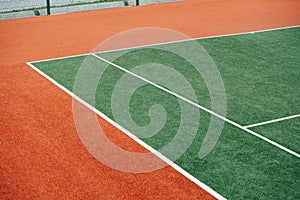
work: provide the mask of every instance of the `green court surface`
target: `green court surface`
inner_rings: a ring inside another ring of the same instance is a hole
[[[300,67],[300,27],[252,34],[246,34],[195,40],[197,44],[202,46],[210,56],[210,61],[203,52],[199,55],[191,49],[193,41],[189,41],[87,55],[41,61],[31,63],[32,67],[79,97],[157,150],[192,175],[226,198],[231,199],[300,199],[300,161],[299,157],[300,149],[300,119],[296,118],[254,127],[244,130],[244,126],[293,115],[300,114]],[[220,73],[224,86],[215,88],[206,84],[210,81],[217,83],[218,77],[213,76],[208,79],[196,70],[191,62],[176,53],[175,52],[187,51],[187,57],[200,56],[201,64],[210,66],[213,62]],[[215,129],[222,128],[216,144],[204,158],[199,158],[199,153],[207,135],[211,120],[218,124]],[[250,130],[271,140],[291,150],[294,154],[290,153],[275,145],[252,134]],[[181,156],[176,157],[176,151],[181,148],[185,150]],[[224,92],[227,100],[215,103],[215,99],[222,99]],[[225,114],[226,122],[214,113]],[[180,137],[175,137],[181,127],[184,131]],[[193,104],[197,104],[212,111],[208,112]],[[168,149],[164,149],[171,141],[175,142]],[[136,77],[123,70],[130,70]],[[115,66],[109,65],[112,61]],[[186,86],[185,81],[191,84]],[[223,110],[226,105],[226,114]]]
[[[279,142],[284,146],[296,152],[300,152],[300,143],[299,145],[300,139],[300,129],[299,131],[300,123],[300,118],[298,117],[299,118],[295,118],[268,124],[262,125],[261,126],[253,127],[251,129],[273,140]]]

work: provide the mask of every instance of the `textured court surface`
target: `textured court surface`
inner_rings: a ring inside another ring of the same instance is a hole
[[[188,0],[184,2],[120,9],[114,9],[35,18],[3,21],[0,22],[0,32],[1,102],[1,144],[0,148],[1,166],[1,199],[76,199],[80,198],[91,199],[148,199],[211,199],[211,195],[170,167],[148,174],[129,174],[116,171],[100,163],[87,152],[77,134],[72,114],[72,98],[25,64],[27,62],[90,52],[96,45],[113,35],[133,28],[150,27],[164,27],[181,32],[194,38],[269,29],[299,25],[299,1],[295,0],[286,1],[280,0],[250,0],[240,1],[236,0],[220,1]],[[241,196],[254,195],[255,191],[236,190],[230,183],[238,176],[240,182],[248,180],[256,186],[261,185],[262,195],[272,195],[278,199],[294,198],[297,190],[293,188],[299,180],[299,174],[291,173],[299,165],[292,156],[257,139],[252,144],[253,137],[226,123],[226,133],[222,134],[221,142],[212,155],[220,155],[219,161],[223,160],[226,153],[229,158],[221,167],[232,166],[221,170],[221,174],[239,172],[232,176],[211,176],[218,173],[219,169],[208,170],[209,161],[201,163],[201,169],[191,173],[197,176],[226,197],[232,191]],[[276,123],[250,128],[297,152],[298,145],[289,139],[297,136],[282,137],[282,130],[292,133],[297,131],[298,118]],[[283,107],[273,104],[280,112],[272,113],[269,109],[259,113],[245,107],[238,101],[237,107],[257,114],[254,119],[243,113],[234,112],[232,99],[236,98],[233,93],[228,99],[228,117],[246,126],[250,124],[272,119],[270,113],[276,118],[284,114],[296,114],[286,107],[290,103],[283,103]],[[110,139],[127,150],[144,152],[145,150],[103,119],[99,119]],[[239,149],[252,145],[253,154],[247,150],[244,154],[252,154],[247,157],[227,151],[218,152],[228,143]],[[261,166],[255,152],[272,161],[260,174],[256,173]],[[193,154],[188,154],[176,162],[187,170],[199,163],[183,167],[187,157]],[[231,134],[246,138],[242,144],[230,137],[227,143],[224,139]],[[281,95],[292,94],[290,106],[295,106],[294,98],[297,93],[288,89]],[[208,40],[203,43],[213,58],[214,53],[209,50],[212,43]],[[253,178],[259,175],[267,180],[264,185]],[[267,95],[268,89],[258,88],[260,94]],[[244,163],[250,164],[247,173],[236,169],[246,169]],[[275,177],[274,184],[269,183],[270,176]],[[240,161],[237,166],[230,165],[232,161]],[[273,105],[265,103],[264,107],[272,109]],[[226,66],[220,58],[218,66]],[[261,99],[247,101],[262,103]],[[214,183],[222,179],[220,186]],[[212,39],[218,43],[220,39]],[[275,51],[283,51],[274,47]],[[234,83],[226,82],[234,87]],[[198,145],[194,147],[198,153]],[[270,130],[276,135],[270,135]],[[250,188],[247,183],[244,188]],[[289,184],[291,188],[284,187]],[[292,41],[287,41],[290,46]],[[280,101],[281,97],[277,94]]]

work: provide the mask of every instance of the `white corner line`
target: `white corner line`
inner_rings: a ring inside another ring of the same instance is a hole
[[[75,94],[67,89],[59,83],[49,76],[37,68],[30,62],[26,62],[26,64],[32,68],[34,70],[47,79],[56,86],[62,90],[92,111],[115,127],[120,130],[140,145],[159,158],[166,163],[185,177],[200,187],[211,195],[217,199],[222,200],[226,200],[226,198],[221,195],[205,184],[193,176],[182,168],[159,152],[130,132],[118,124],[103,113],[94,107],[93,107]]]
[[[178,98],[192,105],[197,108],[207,112],[216,117],[225,121],[230,124],[247,132],[271,144],[288,153],[300,158],[300,155],[297,153],[273,141],[239,124],[219,114],[200,105],[188,99],[157,84],[149,80],[130,71],[126,69],[99,56],[95,54],[90,54],[92,55],[100,60],[125,72],[149,84]]]
[[[243,127],[248,128],[255,127],[268,124],[282,121],[286,120],[300,117],[300,114],[295,114],[297,115],[294,115],[286,117],[276,119],[263,122],[253,124],[245,126]]]
[[[90,55],[94,53],[108,53],[118,51],[134,49],[149,47],[161,45],[173,44],[183,42],[185,42],[197,40],[210,39],[223,37],[234,36],[249,34],[261,33],[266,32],[288,29],[300,27],[300,25],[294,25],[296,26],[291,26],[281,27],[269,29],[253,31],[243,32],[227,34],[199,37],[187,39],[173,41],[157,43],[153,44],[142,45],[138,46],[121,48],[117,49],[100,51],[98,52],[87,53],[79,54],[68,56],[59,57],[47,59],[40,60],[27,62],[30,63],[34,63],[47,61],[64,59],[69,58],[75,57],[86,56]]]

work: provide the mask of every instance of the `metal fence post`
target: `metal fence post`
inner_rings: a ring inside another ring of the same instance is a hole
[[[47,4],[47,15],[48,15],[52,14],[50,12],[50,0],[46,0]]]

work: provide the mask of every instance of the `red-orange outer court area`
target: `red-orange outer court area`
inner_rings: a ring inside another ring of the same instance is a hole
[[[7,199],[151,199],[212,199],[212,196],[170,167],[148,174],[131,174],[119,172],[107,167],[96,160],[87,152],[77,135],[72,115],[72,101],[71,97],[30,68],[24,63],[30,61],[90,52],[97,44],[115,34],[124,31],[134,28],[149,27],[159,27],[172,29],[183,33],[191,37],[199,37],[300,25],[300,0],[187,0],[182,2],[84,12],[4,21],[0,21],[0,64],[1,68],[0,79],[1,98],[0,133],[0,199]],[[143,151],[145,150],[105,121],[100,119],[105,131],[115,143],[131,151]]]

